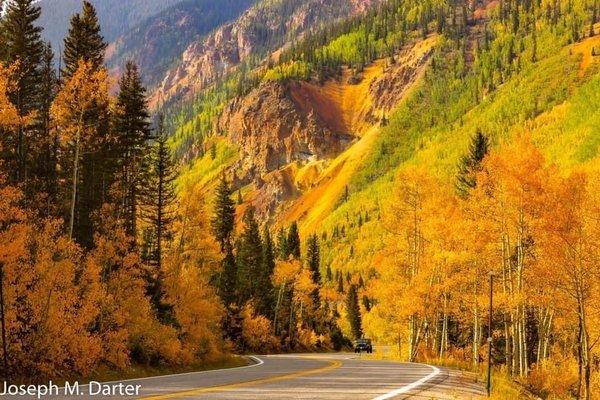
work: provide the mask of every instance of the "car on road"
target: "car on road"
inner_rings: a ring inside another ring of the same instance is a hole
[[[357,353],[365,352],[368,353],[372,353],[373,351],[372,343],[371,339],[364,338],[360,339],[359,339],[354,342],[354,352]]]

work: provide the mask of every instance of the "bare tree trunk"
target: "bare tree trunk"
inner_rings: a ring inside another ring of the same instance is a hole
[[[550,333],[552,324],[553,316],[553,312],[550,312],[550,313],[545,331],[545,337],[543,349],[543,357],[545,360],[548,356],[548,349],[550,338]]]
[[[522,315],[521,319],[522,325],[523,352],[524,377],[527,376],[529,371],[528,345],[527,340],[527,321],[525,313],[525,305],[522,308]]]
[[[538,336],[537,353],[536,362],[539,366],[546,358],[550,331],[552,318],[552,311],[544,307],[540,307],[539,315],[539,320],[538,325],[539,327]]]
[[[540,307],[538,311],[539,315],[538,318],[538,331],[537,352],[536,363],[539,365],[542,360],[542,355],[543,339],[545,334],[544,330],[545,326],[545,310]]]
[[[583,378],[583,342],[582,338],[583,334],[582,320],[579,316],[578,327],[578,347],[577,345],[578,351],[578,378],[577,395],[577,399],[582,399],[581,395]]]
[[[415,362],[421,337],[421,328],[418,324],[416,316],[412,315],[410,318],[409,329],[410,333],[409,338],[409,362]]]
[[[286,283],[285,280],[281,285],[278,295],[277,300],[276,306],[275,307],[274,318],[273,327],[274,325],[275,335],[279,334],[278,333],[278,317],[280,305],[283,298],[283,294]]]
[[[590,350],[585,303],[582,292],[578,294],[579,312],[579,325],[580,335],[579,352],[580,356],[579,365],[579,375],[578,379],[580,386],[578,387],[582,388],[583,394],[579,393],[579,398],[586,400],[590,400],[590,381],[591,375],[590,354]]]
[[[444,294],[443,297],[443,314],[442,329],[440,343],[439,354],[440,358],[443,358],[447,349],[448,337],[448,323],[447,302],[448,302],[447,298],[447,294]]]
[[[510,375],[514,374],[515,369],[514,362],[515,357],[514,336],[514,331],[512,321],[512,313],[505,311],[503,314],[505,338],[505,361]],[[512,276],[510,269],[509,258],[509,249],[508,238],[504,234],[501,241],[502,249],[502,287],[504,296],[512,295],[512,286],[511,282]]]
[[[402,355],[402,335],[399,329],[398,336],[398,355],[401,359]]]
[[[433,353],[437,352],[438,356],[439,357],[440,357],[439,348],[439,344],[441,339],[440,336],[440,320],[439,313],[436,312],[436,314],[434,317],[434,324],[435,328],[432,337],[432,343],[431,350]]]
[[[479,322],[478,317],[478,311],[477,306],[475,306],[473,322],[472,346],[473,354],[472,353],[473,358],[473,363],[476,367],[479,363],[479,343],[478,330],[479,330],[478,326]]]
[[[75,152],[73,166],[73,176],[71,200],[70,210],[69,233],[69,238],[73,239],[73,237],[75,210],[76,201],[77,193],[78,169],[79,163],[80,141],[81,129],[81,122],[82,118],[80,118],[80,121],[76,136],[75,148]]]

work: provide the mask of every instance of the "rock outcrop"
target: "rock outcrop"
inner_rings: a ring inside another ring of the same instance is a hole
[[[386,70],[384,74],[371,82],[369,90],[373,103],[373,110],[377,110],[383,113],[387,113],[391,111],[403,97],[406,91],[416,79],[418,74],[422,71],[422,67],[427,63],[433,51],[431,44],[437,38],[431,37],[425,41],[420,43],[416,46],[405,50],[395,57],[395,63],[389,66]]]
[[[365,11],[372,5],[383,0],[280,0],[278,1],[260,1],[234,21],[223,25],[205,38],[191,43],[183,53],[181,62],[169,70],[159,86],[152,95],[151,104],[165,103],[182,98],[200,90],[220,76],[229,72],[252,55],[266,55],[282,46],[290,35],[296,38],[322,21],[332,21]]]
[[[244,96],[233,100],[225,107],[216,123],[214,130],[225,134],[239,149],[239,158],[231,168],[235,187],[241,187],[251,184],[253,188],[251,201],[261,219],[267,220],[282,210],[278,208],[301,196],[315,184],[324,184],[320,171],[326,171],[326,166],[380,122],[395,108],[423,72],[437,37],[432,36],[425,41],[406,48],[395,56],[395,64],[389,65],[388,60],[379,60],[367,67],[358,82],[351,82],[351,71],[345,68],[340,78],[330,80],[321,85],[315,82],[264,82]],[[317,166],[309,181],[303,180],[301,185],[296,178],[299,170],[305,172]]]
[[[235,99],[226,107],[218,121],[217,131],[227,132],[231,141],[240,147],[240,169],[243,175],[251,174],[257,178],[294,161],[308,161],[334,157],[346,148],[352,140],[352,136],[344,132],[333,132],[316,113],[304,111],[291,97],[289,85],[282,83],[270,82],[261,85],[242,98]]]

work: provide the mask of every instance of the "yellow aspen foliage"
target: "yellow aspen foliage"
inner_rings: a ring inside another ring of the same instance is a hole
[[[25,377],[38,378],[55,376],[60,373],[73,372],[84,375],[91,373],[101,356],[100,338],[89,330],[98,314],[90,299],[83,293],[84,279],[88,272],[80,263],[81,254],[76,245],[60,234],[60,221],[46,220],[35,222],[36,218],[20,208],[21,193],[15,189],[0,184],[0,261],[4,275],[4,297],[5,301],[7,346],[11,371]]]
[[[273,276],[273,282],[276,287],[278,287],[283,284],[293,282],[302,269],[302,265],[297,259],[291,259],[287,261],[277,261]]]
[[[109,85],[108,75],[106,69],[102,68],[98,69],[93,67],[90,63],[84,61],[80,61],[76,72],[64,85],[57,95],[51,109],[51,113],[57,124],[61,135],[62,142],[75,142],[78,138],[84,144],[91,134],[90,127],[86,125],[86,117],[89,112],[98,106],[107,105],[109,101],[108,91]]]
[[[380,277],[374,284],[373,292],[378,293],[378,304],[374,307],[372,312],[385,320],[390,321],[395,342],[400,346],[405,342],[407,358],[411,361],[415,359],[428,322],[431,318],[432,307],[430,306],[435,278],[429,251],[426,225],[436,216],[437,194],[436,188],[440,185],[425,170],[418,168],[408,168],[399,173],[396,179],[396,186],[393,201],[385,211],[384,225],[390,234],[390,245],[380,256],[377,267]]]
[[[567,177],[553,180],[552,196],[548,196],[547,207],[543,217],[544,235],[540,235],[539,245],[544,255],[544,262],[538,277],[541,285],[554,288],[554,297],[550,304],[553,309],[570,318],[571,326],[577,326],[577,352],[580,356],[580,363],[582,370],[577,386],[580,393],[589,395],[590,386],[584,383],[590,381],[592,368],[594,344],[600,340],[600,316],[597,311],[600,307],[600,248],[597,243],[600,236],[600,180],[596,174],[589,176],[585,172],[575,171]],[[567,343],[571,342],[567,336]]]
[[[145,269],[138,254],[132,250],[132,239],[127,237],[122,226],[114,215],[114,211],[110,206],[106,205],[101,212],[103,224],[95,237],[93,250],[88,253],[86,261],[87,268],[97,276],[98,283],[96,287],[89,289],[96,292],[99,311],[98,324],[98,333],[102,338],[104,361],[118,368],[124,369],[129,366],[131,353],[137,349],[143,348],[148,336],[152,336],[155,332],[144,329],[153,325],[154,320],[149,301],[145,294],[145,282],[143,278]],[[146,349],[150,352],[157,349]]]
[[[242,310],[242,335],[247,350],[254,352],[267,352],[276,351],[278,348],[278,340],[274,335],[273,328],[270,320],[262,315],[256,314],[251,304],[246,304]]]
[[[11,83],[11,79],[14,73],[15,67],[7,67],[0,63],[0,127],[9,128],[18,125],[19,117],[16,107],[12,104],[8,98],[8,94],[14,89],[14,84]]]
[[[15,90],[15,75],[18,70],[18,62],[9,66],[0,63],[0,126],[9,129],[14,129],[21,125],[26,125],[30,123],[34,115],[20,116],[16,108],[9,100],[9,94]]]
[[[484,234],[498,249],[493,265],[499,284],[504,290],[497,297],[498,307],[504,311],[507,322],[504,333],[507,337],[509,352],[507,356],[509,367],[517,374],[523,376],[527,375],[528,355],[526,348],[526,326],[527,320],[526,309],[530,303],[535,281],[535,266],[539,259],[535,254],[535,242],[540,233],[540,223],[542,214],[547,205],[548,193],[547,184],[550,180],[552,169],[548,167],[542,154],[531,142],[527,135],[523,135],[511,143],[490,154],[484,161],[482,172],[478,174],[478,187],[473,192],[470,200],[482,220],[488,220],[485,224],[491,231]],[[548,311],[542,309],[538,318],[543,319]]]
[[[303,309],[308,310],[315,306],[314,301],[312,294],[317,287],[317,286],[312,279],[310,271],[304,266],[300,271],[295,277],[294,282],[294,301],[302,305]]]
[[[223,343],[220,331],[220,323],[224,310],[210,281],[211,277],[218,272],[219,246],[211,235],[210,223],[202,202],[190,191],[183,195],[178,206],[178,215],[172,247],[168,249],[165,261],[165,283],[166,301],[173,306],[174,314],[179,326],[179,335],[182,339],[182,363],[198,360],[213,360],[220,356],[223,349]]]
[[[69,237],[73,236],[75,213],[79,176],[79,166],[82,153],[96,148],[102,144],[95,132],[94,112],[99,109],[108,108],[109,99],[108,90],[108,76],[105,68],[95,69],[92,63],[81,60],[76,71],[59,92],[51,107],[51,115],[55,122],[61,146],[72,151],[72,170],[69,221]]]

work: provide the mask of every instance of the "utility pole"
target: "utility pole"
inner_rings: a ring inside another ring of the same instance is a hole
[[[490,278],[489,305],[489,310],[488,333],[488,358],[487,379],[486,386],[488,398],[491,394],[491,380],[492,358],[492,327],[493,305],[493,279],[494,275],[490,273]]]
[[[0,261],[0,313],[1,333],[2,337],[3,357],[4,376],[5,380],[8,380],[8,359],[6,337],[5,317],[4,294],[3,288],[4,284],[4,264]]]

